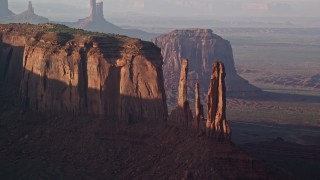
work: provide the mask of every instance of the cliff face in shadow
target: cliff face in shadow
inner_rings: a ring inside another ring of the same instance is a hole
[[[58,25],[13,25],[1,25],[0,41],[1,47],[0,58],[1,81],[20,84],[20,92],[24,108],[29,108],[43,112],[62,113],[67,112],[75,114],[84,113],[109,116],[117,119],[135,121],[143,119],[149,120],[164,119],[167,115],[166,97],[164,89],[162,67],[162,57],[159,48],[148,42],[122,36],[113,36],[104,34],[92,33],[80,30],[71,29]]]

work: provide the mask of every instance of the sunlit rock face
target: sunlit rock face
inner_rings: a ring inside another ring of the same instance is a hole
[[[232,49],[230,42],[213,33],[213,31],[209,29],[188,29],[184,30],[176,30],[169,33],[161,35],[153,39],[153,41],[157,46],[161,48],[164,59],[164,70],[166,90],[167,94],[174,93],[171,89],[176,89],[179,75],[178,74],[181,68],[181,64],[184,57],[189,59],[189,78],[190,80],[188,85],[190,89],[194,89],[195,82],[199,81],[203,91],[208,88],[210,80],[212,63],[217,60],[222,62],[225,64],[227,76],[226,79],[226,88],[228,92],[228,96],[240,96],[249,95],[255,92],[259,92],[259,89],[251,85],[244,79],[238,75],[235,69],[235,66]]]
[[[179,84],[178,93],[177,103],[178,103],[177,107],[171,112],[170,117],[169,117],[171,121],[174,121],[180,123],[181,126],[187,127],[190,125],[193,120],[193,116],[192,111],[191,111],[189,102],[187,99],[187,87],[188,67],[188,59],[184,59],[182,62],[182,66],[181,68]]]
[[[44,25],[0,25],[0,67],[1,71],[0,80],[12,83],[15,81],[20,83],[20,92],[24,108],[29,108],[43,112],[79,114],[83,113],[104,115],[114,119],[135,121],[144,120],[163,120],[167,115],[166,97],[164,89],[162,67],[162,57],[159,49],[152,43],[128,37],[93,33],[68,28],[64,26],[48,24]]]
[[[214,62],[212,67],[212,71],[208,93],[208,99],[207,110],[208,108],[207,117],[207,135],[214,138],[219,141],[227,141],[231,140],[231,130],[229,125],[226,119],[226,94],[225,81],[226,71],[223,63],[219,62]]]

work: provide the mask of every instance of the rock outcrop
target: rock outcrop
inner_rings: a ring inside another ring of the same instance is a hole
[[[187,101],[187,84],[188,68],[188,60],[186,59],[185,58],[182,62],[181,72],[180,73],[180,77],[178,93],[178,105],[179,107],[183,107],[185,102]]]
[[[228,96],[232,97],[233,96],[239,97],[252,95],[253,93],[260,92],[259,89],[251,85],[244,79],[238,75],[235,69],[232,48],[230,42],[213,33],[211,29],[189,29],[185,30],[176,30],[170,33],[161,35],[153,39],[153,41],[157,46],[161,48],[164,59],[164,67],[163,67],[165,78],[166,91],[170,98],[171,94],[176,93],[171,89],[176,89],[176,85],[178,81],[178,73],[180,70],[183,57],[190,59],[189,66],[189,75],[191,80],[188,85],[190,89],[194,89],[195,80],[199,82],[202,86],[201,87],[205,89],[209,86],[211,70],[211,66],[214,61],[218,60],[224,63],[227,69],[226,87],[228,92]],[[173,98],[169,103],[174,100]],[[195,97],[191,94],[191,97]],[[176,98],[176,95],[172,96]]]
[[[24,107],[43,112],[60,113],[70,113],[79,114],[84,113],[100,115],[113,119],[133,121],[163,119],[167,117],[166,97],[164,89],[162,67],[162,57],[159,49],[154,44],[137,39],[120,36],[86,32],[81,30],[71,29],[61,25],[46,24],[42,25],[12,24],[12,25],[0,25],[0,81],[11,83],[15,82],[20,83],[20,91]]]
[[[5,18],[5,17],[13,15],[13,12],[8,9],[8,0],[0,0],[0,22],[4,20],[2,19]]]
[[[154,34],[145,32],[140,30],[134,29],[123,29],[111,23],[105,19],[103,9],[103,2],[98,2],[97,4],[96,0],[90,0],[90,16],[80,19],[76,22],[72,22],[68,23],[66,22],[62,23],[70,27],[83,29],[91,31],[110,33],[119,34],[128,36],[133,37],[140,38],[144,40],[150,40],[156,35]]]
[[[90,14],[89,19],[92,21],[102,21],[104,20],[103,7],[103,2],[98,2],[97,4],[96,0],[90,0]]]
[[[222,62],[214,62],[212,68],[212,73],[208,92],[208,96],[207,129],[207,135],[210,137],[216,137],[214,138],[220,141],[230,140],[231,138],[231,130],[226,119],[226,98],[225,77],[226,75],[224,65]]]
[[[170,120],[173,121],[178,122],[184,126],[188,127],[191,122],[193,118],[192,111],[191,111],[189,103],[187,99],[187,87],[188,67],[188,59],[183,59],[182,64],[180,75],[180,78],[178,92],[178,106],[171,112],[170,116]]]
[[[199,83],[197,82],[195,86],[195,117],[197,125],[197,129],[199,130],[202,129],[201,126],[201,124],[204,119],[204,109],[202,104],[201,103],[200,98],[200,94]]]

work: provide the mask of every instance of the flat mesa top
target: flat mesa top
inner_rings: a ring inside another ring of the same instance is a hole
[[[8,32],[12,32],[12,31],[27,35],[39,32],[44,32],[44,33],[48,32],[61,33],[66,33],[71,35],[75,35],[92,37],[96,37],[115,38],[123,41],[130,40],[140,40],[138,39],[125,36],[117,34],[103,33],[88,31],[80,29],[71,28],[67,26],[59,24],[52,24],[48,23],[44,24],[37,24],[39,25],[25,23],[25,24],[16,23],[13,23],[9,24],[1,24],[0,27],[0,32],[3,33]]]

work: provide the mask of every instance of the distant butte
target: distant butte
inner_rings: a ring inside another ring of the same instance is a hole
[[[0,23],[1,21],[4,17],[10,16],[15,14],[14,13],[8,9],[8,0],[0,0]]]
[[[229,97],[250,96],[260,92],[260,89],[248,83],[248,81],[239,76],[236,72],[232,49],[230,42],[215,34],[209,29],[186,29],[184,30],[176,30],[169,33],[161,35],[153,39],[153,41],[157,46],[161,48],[164,61],[164,66],[163,66],[165,81],[166,91],[169,96],[169,104],[175,100],[176,95],[170,95],[176,93],[171,89],[177,89],[178,73],[180,71],[183,58],[189,58],[189,77],[188,88],[193,89],[197,80],[201,86],[200,92],[204,92],[209,86],[211,71],[211,66],[215,60],[223,62],[226,68],[226,88]],[[170,102],[170,96],[173,97]],[[195,97],[191,94],[191,97]]]
[[[70,27],[83,29],[91,31],[119,34],[138,38],[145,40],[150,40],[156,35],[152,33],[148,33],[140,30],[134,29],[123,29],[107,21],[104,16],[103,6],[103,2],[96,2],[96,0],[90,0],[90,16],[86,17],[87,18],[80,19],[76,22],[72,22],[70,23],[68,22],[62,23]]]
[[[28,9],[25,11],[19,14],[15,15],[12,13],[11,15],[4,17],[3,21],[5,22],[12,23],[30,23],[34,24],[45,23],[49,22],[49,19],[35,14],[33,6],[31,1],[29,1],[28,5]]]

